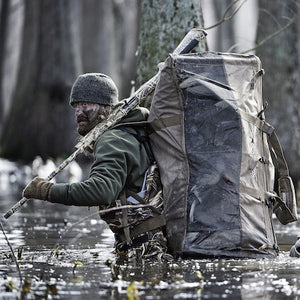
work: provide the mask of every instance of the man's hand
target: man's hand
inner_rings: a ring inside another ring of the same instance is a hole
[[[35,177],[25,188],[23,191],[22,196],[29,199],[30,198],[38,199],[43,200],[49,200],[49,196],[51,188],[53,184],[53,183],[50,182],[44,179],[37,177]]]

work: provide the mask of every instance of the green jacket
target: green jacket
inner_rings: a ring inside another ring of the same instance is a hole
[[[78,182],[69,184],[63,183],[54,184],[51,189],[50,196],[50,201],[67,205],[86,206],[94,206],[109,205],[116,200],[123,189],[125,188],[134,192],[139,192],[142,185],[145,173],[150,164],[150,160],[143,144],[137,140],[135,136],[118,128],[109,130],[99,137],[94,145],[94,159],[88,179],[82,182]],[[138,107],[131,111],[120,123],[127,123],[145,121],[148,116],[148,109]],[[145,135],[144,130],[126,126],[126,128],[135,133],[139,132],[140,134]]]

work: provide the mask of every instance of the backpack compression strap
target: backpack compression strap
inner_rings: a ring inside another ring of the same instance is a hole
[[[274,207],[274,211],[277,217],[281,223],[285,225],[289,223],[297,220],[297,207],[296,196],[294,186],[291,178],[289,175],[289,171],[287,163],[279,140],[274,128],[271,125],[257,117],[255,117],[239,109],[240,116],[245,120],[253,124],[268,135],[270,143],[276,155],[277,168],[278,176],[278,196],[274,197],[276,203]]]

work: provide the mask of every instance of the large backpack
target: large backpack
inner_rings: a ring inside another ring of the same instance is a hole
[[[152,100],[149,119],[152,129],[150,137],[153,152],[159,166],[163,190],[167,237],[170,251],[174,254],[184,256],[271,257],[277,255],[278,249],[272,223],[273,210],[284,225],[297,219],[295,193],[281,149],[273,127],[264,121],[264,104],[262,100],[262,78],[263,72],[259,58],[253,55],[246,55],[206,52],[202,53],[169,56],[163,68]],[[275,172],[276,167],[279,187],[278,193],[274,192]]]

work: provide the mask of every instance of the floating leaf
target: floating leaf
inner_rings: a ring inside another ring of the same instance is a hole
[[[75,268],[76,270],[77,266],[82,266],[83,268],[83,263],[82,263],[78,261],[74,261],[73,263],[74,263],[73,269],[73,273],[75,273]]]
[[[18,290],[18,289],[14,284],[12,280],[9,280],[7,284],[5,285],[6,287],[6,291]]]
[[[58,259],[59,251],[59,247],[56,247],[55,250],[55,254]]]
[[[136,285],[136,287],[134,282],[131,282],[127,288],[127,296],[129,300],[136,300],[140,299],[138,295],[138,290],[139,286],[143,284],[143,281],[141,281]]]

